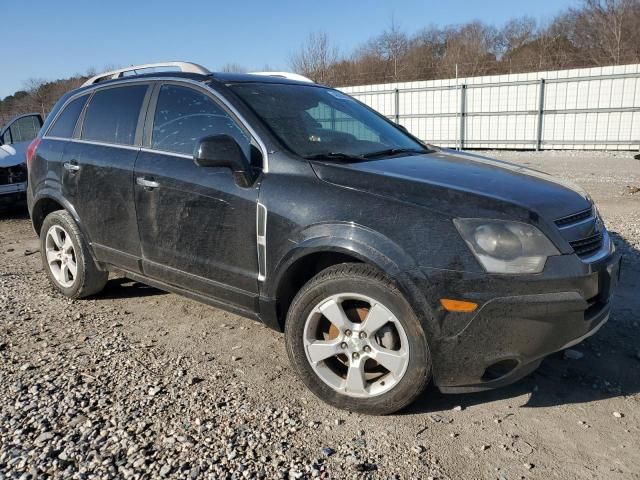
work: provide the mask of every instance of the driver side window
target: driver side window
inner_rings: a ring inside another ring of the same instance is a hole
[[[306,111],[316,124],[318,128],[335,132],[350,134],[359,140],[364,141],[380,142],[380,137],[363,123],[342,111],[324,103],[320,102],[318,105]]]
[[[206,136],[220,134],[226,134],[232,136],[238,143],[249,159],[250,157],[250,139],[231,116],[227,112],[208,96],[191,88],[167,84],[161,87],[158,97],[154,120],[151,145],[153,149],[186,154],[193,154],[197,141]]]

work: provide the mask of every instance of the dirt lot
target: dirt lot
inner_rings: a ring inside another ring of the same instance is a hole
[[[627,153],[527,153],[499,152],[495,155],[554,173],[580,184],[594,197],[626,260],[612,318],[598,334],[572,349],[584,355],[577,360],[555,353],[534,374],[509,387],[488,393],[444,396],[431,387],[410,409],[391,417],[369,417],[332,409],[311,395],[289,369],[282,336],[252,321],[119,278],[112,278],[106,290],[93,300],[70,301],[53,292],[45,280],[33,232],[24,211],[0,213],[0,478],[251,478],[487,478],[503,479],[640,478],[640,190],[640,163]]]

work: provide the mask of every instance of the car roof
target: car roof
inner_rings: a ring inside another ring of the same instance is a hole
[[[125,81],[136,80],[151,80],[159,78],[165,78],[186,79],[202,83],[215,82],[224,84],[237,83],[261,83],[280,84],[301,85],[312,86],[318,84],[295,80],[278,76],[266,75],[260,75],[245,73],[238,73],[216,72],[208,74],[203,74],[184,72],[154,72],[137,75],[126,76],[119,78],[106,80],[90,85],[81,87],[74,92],[77,92],[103,86],[116,85]]]
[[[218,72],[211,75],[216,80],[222,83],[264,83],[281,84],[304,85],[308,86],[317,85],[308,81],[302,81],[275,75],[265,75],[250,73],[234,73]]]

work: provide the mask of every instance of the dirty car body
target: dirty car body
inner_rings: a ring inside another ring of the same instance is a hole
[[[87,241],[93,262],[102,271],[117,271],[133,279],[206,302],[283,330],[307,283],[339,263],[368,265],[397,289],[417,319],[429,353],[428,377],[444,392],[478,391],[507,384],[534,370],[545,356],[567,347],[594,333],[608,318],[621,260],[593,203],[585,193],[546,174],[504,162],[427,145],[361,103],[333,89],[285,78],[232,74],[172,73],[144,75],[98,83],[69,93],[59,101],[44,126],[30,162],[28,200],[34,227],[40,236],[46,216],[59,209],[68,212]],[[134,108],[128,137],[102,136],[91,109],[105,109],[113,93]],[[367,379],[359,395],[351,395],[338,376],[322,377],[322,361],[314,362],[308,346],[307,354],[322,381],[318,390],[329,387],[352,400],[348,408],[387,391]],[[219,111],[205,112],[200,106],[177,116],[171,113],[172,106],[194,96],[210,99]],[[351,357],[341,363],[358,364],[358,356],[382,346],[359,342],[337,342]],[[192,122],[198,126],[202,115],[207,116],[206,131],[216,135],[202,139],[179,133]],[[466,312],[445,307],[448,298],[474,306]],[[57,118],[70,118],[68,127],[58,129]],[[398,382],[412,364],[392,374]],[[412,352],[419,351],[406,328]]]

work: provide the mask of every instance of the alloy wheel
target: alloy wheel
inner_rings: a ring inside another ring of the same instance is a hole
[[[69,288],[73,286],[77,277],[78,269],[75,251],[71,238],[64,228],[58,225],[53,225],[47,232],[45,246],[48,266],[56,282],[61,286],[65,288]]]
[[[316,305],[307,318],[304,329],[304,348],[310,365],[321,380],[339,393],[352,397],[365,398],[380,395],[392,389],[404,377],[409,361],[409,345],[405,331],[401,323],[389,309],[371,297],[353,293],[332,295]]]

